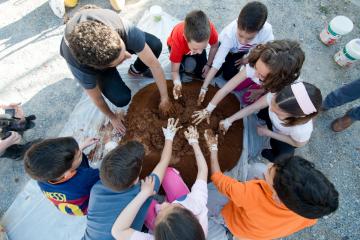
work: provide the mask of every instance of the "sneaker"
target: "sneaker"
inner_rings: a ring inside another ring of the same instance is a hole
[[[128,71],[128,74],[135,77],[142,77],[153,78],[153,76],[151,70],[149,68],[143,72],[140,72],[136,70],[133,64],[131,64]]]
[[[331,123],[331,129],[335,132],[340,132],[346,129],[351,126],[354,121],[349,116],[345,114],[344,116],[336,119]]]

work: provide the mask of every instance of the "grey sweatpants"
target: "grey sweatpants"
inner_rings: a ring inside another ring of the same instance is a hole
[[[323,108],[327,110],[328,109],[340,106],[351,101],[353,101],[359,98],[360,98],[360,79],[358,79],[333,91],[327,95],[323,103]],[[347,114],[350,117],[354,120],[360,120],[360,105],[349,110]]]

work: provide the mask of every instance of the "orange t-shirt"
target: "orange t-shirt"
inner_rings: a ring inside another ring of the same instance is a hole
[[[173,29],[170,35],[167,40],[167,45],[171,48],[170,55],[170,61],[176,63],[180,63],[182,60],[183,56],[189,54],[190,52],[187,41],[185,38],[184,33],[184,22],[181,22],[176,25]],[[218,41],[218,34],[215,27],[213,23],[210,22],[210,33],[209,44],[212,45],[216,44]]]
[[[272,195],[273,193],[271,187],[263,180],[253,180],[242,183],[217,171],[210,177],[214,184],[220,192],[229,198],[229,202],[224,206],[221,212],[227,226],[233,235],[241,239],[254,239],[258,240],[267,239],[273,239],[287,236],[300,230],[313,225],[318,221],[315,219],[308,219],[301,216],[290,210],[283,204],[279,204],[274,201]]]

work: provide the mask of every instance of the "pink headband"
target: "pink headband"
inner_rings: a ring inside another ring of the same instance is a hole
[[[317,111],[312,102],[306,90],[305,85],[301,82],[293,84],[292,83],[291,88],[293,93],[295,97],[297,102],[304,113],[306,115],[308,115]]]

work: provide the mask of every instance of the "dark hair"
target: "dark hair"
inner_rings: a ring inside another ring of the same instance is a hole
[[[298,156],[294,156],[282,159],[277,161],[274,165],[275,169],[275,173],[273,181],[273,186],[280,200],[284,203],[286,207],[305,218],[314,219],[320,218],[333,212],[338,208],[339,200],[339,195],[333,184],[324,176],[324,174],[315,168],[314,164]]]
[[[73,137],[59,137],[61,138],[47,139],[42,141],[31,146],[31,148],[25,153],[24,162],[25,171],[30,175],[30,177],[36,180],[44,182],[55,180],[61,177],[64,173],[70,169],[73,163],[75,155],[79,149],[79,145]]]
[[[303,63],[305,59],[305,55],[298,42],[289,40],[277,40],[263,44],[257,45],[250,53],[248,59],[250,66],[254,67],[256,63],[260,58],[266,65],[270,70],[270,72],[265,78],[262,86],[268,91],[273,92],[278,92],[284,87],[290,84],[296,80],[300,75],[300,71],[302,67]]]
[[[260,31],[265,23],[267,19],[268,14],[267,7],[263,4],[260,2],[255,1],[253,2],[247,3],[242,9],[238,17],[238,29],[251,33]]]
[[[292,116],[282,120],[284,121],[283,126],[292,126],[306,123],[307,122],[318,114],[322,104],[322,95],[320,89],[313,85],[309,83],[303,82],[303,83],[311,101],[317,111],[313,113],[306,115],[304,113],[300,107],[295,97],[290,85],[287,86],[275,95],[275,101],[281,110],[291,115]]]
[[[123,145],[118,146],[106,155],[104,158],[100,168],[100,177],[103,184],[109,188],[115,191],[119,191],[123,189],[128,188],[136,179],[139,176],[145,152],[142,144],[136,141],[130,141]]]
[[[185,21],[184,28],[184,33],[187,41],[190,42],[192,39],[196,42],[201,42],[209,40],[210,36],[210,25],[209,20],[205,13],[203,11],[199,10],[194,10],[187,14],[184,23]]]
[[[154,233],[155,240],[205,240],[205,235],[201,225],[198,220],[192,212],[184,208],[179,206],[175,206],[169,214],[164,217],[160,222],[156,224],[155,228]]]
[[[80,64],[104,67],[110,64],[119,57],[121,50],[121,43],[119,34],[104,24],[100,22],[92,20],[88,20],[77,24],[72,31],[66,38],[69,44],[70,49],[74,56]]]

